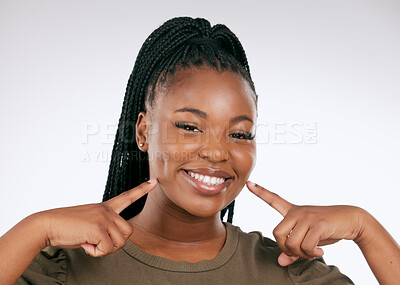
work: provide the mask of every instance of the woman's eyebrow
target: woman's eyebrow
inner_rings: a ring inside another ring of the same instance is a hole
[[[181,108],[174,111],[174,113],[181,112],[190,112],[203,118],[207,118],[208,117],[207,113],[198,109],[194,108],[183,107],[185,108]],[[240,115],[238,116],[232,117],[230,120],[231,123],[235,123],[236,122],[245,120],[249,121],[254,124],[253,120],[246,115]]]

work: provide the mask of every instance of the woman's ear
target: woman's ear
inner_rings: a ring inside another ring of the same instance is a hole
[[[138,147],[141,151],[146,152],[148,149],[148,143],[147,145],[148,140],[147,136],[148,136],[149,119],[146,112],[143,111],[138,114],[138,117],[136,123],[136,140]]]

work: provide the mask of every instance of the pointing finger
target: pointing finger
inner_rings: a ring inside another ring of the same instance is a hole
[[[128,191],[126,191],[115,197],[105,202],[106,204],[118,214],[123,210],[141,197],[143,196],[155,188],[158,183],[157,179],[155,178],[154,178],[150,180],[145,182],[144,182],[138,186]]]
[[[290,210],[295,206],[276,194],[252,182],[248,181],[246,184],[250,191],[259,197],[266,202],[273,208],[279,212],[284,218]]]

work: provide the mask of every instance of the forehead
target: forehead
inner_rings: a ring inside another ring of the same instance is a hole
[[[188,107],[200,109],[210,115],[222,119],[228,116],[232,116],[245,114],[255,121],[256,109],[253,92],[247,82],[239,75],[230,71],[225,71],[220,73],[211,68],[192,68],[178,71],[177,71],[173,79],[169,79],[168,87],[160,94],[156,94],[156,106],[157,112],[160,116],[164,111],[169,112],[181,108]]]

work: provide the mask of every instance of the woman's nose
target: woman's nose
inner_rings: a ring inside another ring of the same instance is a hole
[[[199,151],[199,156],[202,158],[210,160],[214,162],[225,161],[229,160],[229,151],[226,142],[226,140],[222,137],[216,138],[211,135],[209,136],[208,136],[206,140],[204,140],[202,145]]]

